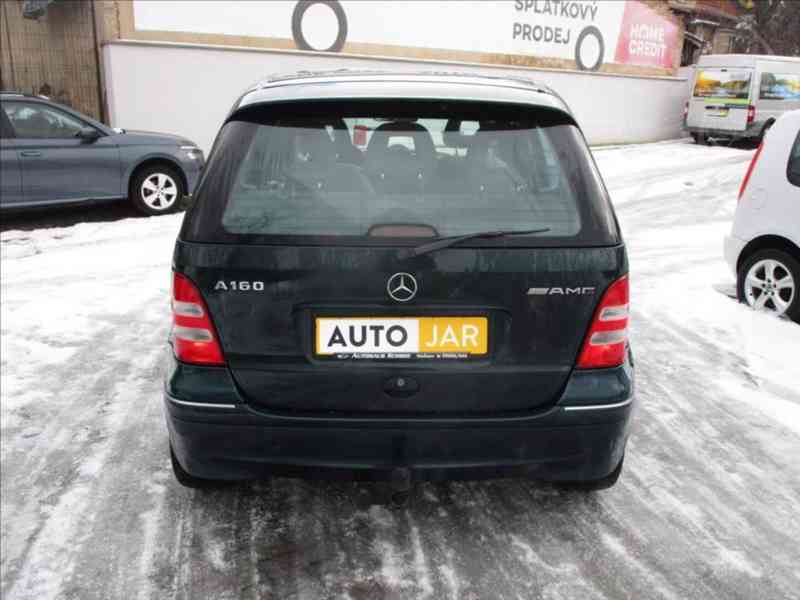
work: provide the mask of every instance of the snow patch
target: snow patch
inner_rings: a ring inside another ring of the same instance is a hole
[[[733,570],[741,572],[753,578],[761,578],[763,574],[760,569],[755,567],[748,561],[743,553],[738,551],[720,547],[717,551],[719,561],[725,566]]]
[[[414,523],[411,526],[411,539],[413,551],[414,567],[417,583],[421,589],[420,599],[430,597],[433,593],[433,588],[431,582],[430,575],[421,541],[418,527]]]

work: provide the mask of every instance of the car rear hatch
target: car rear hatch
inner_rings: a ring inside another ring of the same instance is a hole
[[[296,413],[386,416],[503,414],[536,410],[554,404],[566,384],[603,291],[628,268],[610,204],[582,136],[569,115],[556,109],[472,103],[354,101],[344,104],[295,104],[234,114],[222,129],[177,244],[174,267],[196,284],[206,302],[229,367],[242,395],[253,408]],[[430,249],[432,241],[487,230],[536,231],[531,233],[462,240],[449,247]]]
[[[746,130],[748,123],[748,110],[751,103],[750,97],[752,85],[753,69],[744,68],[707,67],[698,69],[687,118],[687,127],[694,128],[738,132]]]

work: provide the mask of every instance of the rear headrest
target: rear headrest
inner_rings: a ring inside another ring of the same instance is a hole
[[[446,124],[443,134],[443,141],[448,147],[455,148],[468,148],[474,140],[475,135],[465,135],[461,133],[462,119],[449,119]]]
[[[364,160],[363,154],[354,146],[350,136],[350,132],[346,124],[343,119],[333,119],[330,123],[333,131],[334,145],[336,151],[338,160],[342,162],[349,162],[359,164]]]
[[[484,168],[507,168],[514,160],[513,155],[516,136],[500,135],[501,131],[479,131],[474,136],[467,154],[467,160]]]
[[[478,130],[472,137],[471,143],[468,150],[467,159],[471,161],[483,160],[487,157],[490,143],[496,139],[491,133],[491,132]]]
[[[305,129],[298,132],[294,138],[294,163],[307,163],[313,166],[324,166],[329,164],[335,160],[335,147],[327,133],[324,129]]]
[[[329,123],[333,131],[335,144],[347,144],[351,143],[348,129],[343,119],[334,119]]]
[[[384,158],[391,138],[395,134],[401,134],[412,138],[417,159],[426,163],[435,160],[435,148],[432,137],[426,128],[416,123],[405,121],[397,121],[380,125],[373,132],[366,151],[367,159],[371,161]]]

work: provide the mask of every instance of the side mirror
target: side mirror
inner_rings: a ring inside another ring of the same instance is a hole
[[[76,133],[76,137],[87,143],[93,142],[100,138],[101,136],[100,132],[96,129],[92,127],[83,127]]]

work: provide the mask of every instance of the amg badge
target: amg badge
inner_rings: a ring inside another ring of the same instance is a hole
[[[545,296],[552,295],[560,295],[564,296],[571,295],[594,295],[596,288],[594,287],[542,287],[533,288],[533,287],[528,290],[527,295]]]

